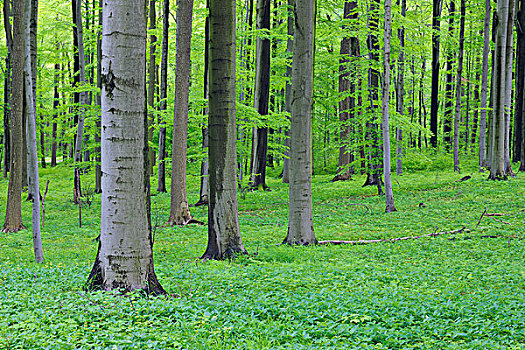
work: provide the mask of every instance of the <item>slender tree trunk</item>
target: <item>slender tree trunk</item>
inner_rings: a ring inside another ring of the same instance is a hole
[[[25,46],[25,67],[24,71],[25,81],[25,89],[28,115],[26,134],[27,132],[28,172],[31,188],[30,193],[34,194],[32,200],[32,219],[33,245],[36,263],[41,263],[44,259],[41,239],[40,220],[40,208],[38,158],[37,138],[36,127],[36,109],[33,107],[35,102],[33,85],[35,72],[32,65],[33,53],[37,49],[32,47],[33,40],[31,40],[33,23],[36,23],[36,18],[32,15],[38,4],[34,4],[35,0],[25,0],[24,16],[25,32]]]
[[[13,42],[10,18],[11,12],[11,8],[10,1],[3,1],[3,11],[4,27],[6,39],[7,53],[5,61],[6,63],[6,68],[4,82],[4,109],[3,107],[4,114],[3,118],[4,132],[4,156],[3,177],[6,178],[9,171],[10,171],[11,157],[11,137],[10,124],[12,109],[12,68]]]
[[[145,180],[145,164],[147,157],[145,150],[145,120],[147,116],[145,92],[146,63],[144,58],[146,51],[146,0],[105,0],[103,5],[102,66],[102,188],[101,234],[98,254],[87,282],[87,287],[122,291],[143,290],[150,294],[164,294],[165,292],[157,280],[153,266],[152,239],[147,210]]]
[[[246,251],[241,238],[238,218],[236,174],[236,114],[235,71],[236,43],[235,39],[236,17],[236,4],[234,0],[210,0],[209,16],[210,20],[209,97],[209,181],[210,187],[208,213],[208,246],[201,259],[225,259]]]
[[[447,151],[450,151],[452,143],[451,133],[452,131],[452,113],[453,105],[454,83],[454,78],[453,69],[455,54],[455,48],[449,47],[447,55],[446,71],[445,101],[443,125],[443,143]],[[454,37],[454,28],[455,6],[455,0],[451,0],[449,6],[449,23],[448,32],[451,39]]]
[[[148,141],[150,144],[153,140],[153,135],[154,129],[153,125],[155,121],[154,105],[155,99],[156,75],[156,54],[157,38],[155,34],[153,34],[156,28],[156,0],[149,0],[149,29],[151,32],[150,36],[149,49],[148,85],[147,95],[148,105]],[[153,174],[154,156],[155,158],[154,151],[150,146],[149,150],[148,163],[150,167],[150,174]]]
[[[59,84],[60,64],[56,62],[55,67],[54,76],[54,88],[53,109],[54,111],[52,127],[52,139],[51,162],[51,167],[55,167],[57,164],[57,149],[58,145],[57,140],[57,131],[58,127],[57,120],[59,117],[58,111],[59,103],[60,99],[58,86]]]
[[[295,0],[287,0],[288,9],[287,14],[287,34],[288,36],[286,50],[288,59],[291,59],[292,55],[293,47],[294,23],[294,8]],[[289,154],[290,140],[290,130],[285,128],[285,138],[284,145],[285,147],[283,165],[283,183],[289,183],[289,171],[290,163],[289,159],[290,153]],[[287,79],[286,83],[285,92],[285,111],[287,112],[287,116],[291,114],[291,95],[292,91],[291,86],[291,79],[292,71],[291,62],[287,63],[286,75]]]
[[[400,41],[400,47],[398,61],[398,72],[396,86],[395,85],[396,93],[396,109],[400,116],[404,114],[404,92],[405,51],[405,28],[402,26],[398,31],[398,37]],[[396,130],[396,174],[400,176],[403,172],[402,158],[403,160],[403,131],[399,126]],[[406,18],[406,0],[401,0],[401,15]]]
[[[432,27],[433,31],[432,38],[432,79],[431,102],[430,130],[432,134],[430,142],[433,148],[437,148],[438,132],[438,120],[439,100],[438,102],[439,94],[439,73],[440,65],[439,61],[440,41],[440,22],[442,2],[444,0],[433,0],[433,8]]]
[[[385,187],[386,207],[385,212],[389,213],[396,211],[394,203],[391,173],[390,137],[389,114],[390,86],[390,53],[391,46],[390,42],[392,33],[391,22],[391,0],[385,0],[385,6],[384,4],[385,13],[384,36],[383,74],[382,89],[382,123],[383,145],[383,170],[385,182]]]
[[[13,42],[12,51],[13,55],[12,96],[12,109],[10,114],[11,150],[9,183],[8,186],[6,216],[2,230],[4,233],[17,232],[25,228],[22,222],[21,209],[21,197],[23,178],[22,180],[23,173],[22,169],[23,161],[23,156],[26,152],[22,143],[23,127],[23,107],[24,101],[23,97],[24,89],[24,1],[15,1],[13,5]]]
[[[491,0],[485,0],[485,13],[483,34],[484,40],[482,66],[482,77],[481,90],[480,109],[479,154],[479,171],[482,172],[487,166],[487,150],[486,146],[487,118],[487,106],[488,84],[488,70],[489,64],[488,62],[490,50],[490,26],[491,4]]]
[[[187,138],[188,124],[188,114],[189,90],[191,66],[190,58],[191,46],[191,36],[193,5],[193,0],[177,0],[177,19],[176,56],[175,111],[173,127],[172,160],[171,193],[171,201],[170,216],[168,220],[168,225],[185,225],[193,221],[189,208],[186,189]]]
[[[254,95],[254,108],[263,119],[268,115],[270,76],[270,58],[271,54],[269,38],[265,38],[258,36],[256,43],[256,65]],[[264,190],[267,186],[265,181],[266,177],[267,154],[268,148],[268,127],[254,127],[253,131],[251,164],[251,176],[250,183],[251,187],[255,188],[262,187]],[[270,0],[257,0],[257,14],[256,27],[258,31],[265,32],[270,32]]]
[[[314,232],[312,206],[312,121],[314,49],[315,25],[315,0],[296,0],[294,12],[295,22],[292,71],[291,127],[290,152],[289,219],[288,232],[284,242],[291,245],[308,245],[317,243]]]
[[[517,23],[516,27],[517,35],[517,45],[516,80],[516,100],[514,112],[513,154],[513,162],[517,162],[521,160],[523,117],[523,104],[525,84],[525,0],[519,0],[519,10],[517,14]]]
[[[459,161],[459,131],[460,125],[461,103],[461,95],[463,64],[464,43],[465,23],[465,17],[466,9],[465,0],[461,0],[460,11],[460,23],[459,42],[458,63],[456,81],[456,101],[455,106],[454,129],[454,145],[453,149],[454,155],[454,172],[460,172]]]
[[[507,179],[507,175],[505,169],[505,127],[506,117],[504,108],[506,100],[505,95],[507,91],[506,76],[506,46],[509,15],[510,14],[509,5],[509,0],[500,0],[498,3],[498,10],[497,14],[498,21],[496,31],[496,42],[493,80],[494,92],[494,103],[492,115],[492,135],[493,139],[492,154],[492,162],[490,172],[489,179]]]
[[[514,48],[514,39],[513,31],[515,19],[516,7],[516,0],[509,0],[509,17],[507,25],[508,26],[507,30],[505,68],[506,75],[505,82],[506,85],[505,90],[505,105],[504,109],[505,113],[505,142],[504,151],[505,173],[512,176],[515,176],[512,169],[511,165],[510,152],[511,146],[510,142],[511,138],[511,127],[512,105],[513,70]]]
[[[157,192],[167,192],[166,187],[166,178],[165,180],[166,166],[165,162],[166,154],[166,128],[163,116],[167,108],[167,85],[168,63],[169,31],[169,0],[163,0],[163,33],[161,58],[160,77],[160,116],[159,143],[158,166],[158,183]]]
[[[97,130],[95,134],[96,150],[97,155],[96,158],[97,163],[95,169],[95,193],[102,193],[101,176],[102,178],[101,163],[101,115],[99,115],[96,122]],[[101,92],[102,86],[102,42],[102,33],[100,29],[97,35],[97,87]],[[102,17],[102,6],[103,8],[102,0],[99,0],[99,5],[98,18],[99,26],[101,29],[103,20]],[[98,91],[96,99],[97,106],[101,106],[101,93]]]

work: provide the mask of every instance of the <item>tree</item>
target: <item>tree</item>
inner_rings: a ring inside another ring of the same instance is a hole
[[[177,0],[177,18],[176,55],[175,110],[173,128],[172,159],[171,196],[171,201],[170,216],[168,220],[168,225],[185,225],[194,221],[189,210],[186,188],[187,139],[188,125],[188,106],[191,63],[190,61],[193,0]]]
[[[148,81],[147,89],[148,111],[148,142],[152,143],[153,139],[155,114],[154,112],[155,94],[157,79],[156,80],[157,70],[156,58],[157,36],[155,35],[156,23],[156,0],[149,0],[149,28],[150,32],[149,51]],[[148,162],[150,169],[150,173],[153,174],[154,156],[154,150],[149,146]]]
[[[98,253],[87,283],[87,287],[122,291],[143,290],[150,294],[165,294],[156,277],[153,264],[152,239],[148,223],[144,166],[147,159],[145,152],[146,87],[145,82],[146,70],[144,57],[146,50],[146,7],[145,0],[105,0],[103,4],[102,65],[101,79],[102,83],[102,131],[101,138],[102,160],[102,190],[101,233]]]
[[[294,0],[287,0],[287,35],[286,54],[289,61],[292,55],[293,46],[294,24]],[[289,140],[290,133],[289,129],[286,129],[284,137],[285,137],[284,145],[285,147],[283,165],[283,183],[289,183],[289,164],[290,166],[289,156],[290,138]],[[292,73],[291,62],[287,62],[286,77],[287,77],[285,89],[285,110],[288,116],[291,112],[291,75]]]
[[[483,35],[484,39],[482,66],[482,80],[481,87],[480,110],[480,121],[479,144],[479,171],[481,172],[487,166],[486,153],[487,155],[486,144],[487,120],[487,106],[488,84],[488,68],[489,64],[488,62],[490,50],[490,26],[491,4],[491,0],[485,0],[485,11]]]
[[[433,148],[437,148],[438,130],[438,114],[439,104],[438,100],[439,96],[439,75],[440,65],[439,61],[440,43],[440,22],[442,3],[443,0],[433,0],[432,29],[432,76],[431,99],[431,106],[430,129],[431,133],[432,133],[430,141]]]
[[[23,178],[23,155],[25,152],[23,141],[23,130],[24,62],[24,1],[15,1],[13,5],[13,40],[12,53],[13,57],[12,98],[12,108],[10,114],[10,163],[9,170],[10,170],[7,200],[6,216],[2,231],[6,233],[13,232],[17,232],[25,228],[22,222],[21,209],[21,195]]]
[[[10,147],[11,143],[10,138],[10,125],[12,102],[12,65],[13,43],[11,23],[10,19],[11,11],[11,1],[3,1],[3,13],[4,27],[6,39],[7,53],[5,60],[6,62],[6,66],[4,82],[4,114],[3,118],[4,134],[4,152],[3,173],[3,177],[6,178],[9,171],[10,163],[10,156],[11,152]]]
[[[161,55],[160,74],[160,112],[161,114],[167,110],[167,100],[168,58],[169,36],[169,0],[164,0],[163,5],[164,9],[163,14],[162,51]],[[159,134],[158,175],[158,185],[157,192],[166,192],[165,175],[166,163],[165,165],[166,135],[166,127],[161,115]]]
[[[460,25],[459,40],[458,61],[456,83],[456,103],[455,107],[454,128],[454,145],[453,149],[454,155],[454,172],[460,172],[459,163],[459,135],[461,107],[461,87],[463,67],[464,44],[465,28],[465,17],[466,9],[465,0],[461,0],[460,11]]]
[[[256,57],[254,97],[254,107],[261,117],[268,116],[268,111],[270,84],[270,38],[258,36],[256,43]],[[250,171],[251,175],[250,183],[252,187],[257,188],[259,187],[266,188],[266,170],[268,143],[268,128],[265,126],[253,128],[252,150]],[[257,11],[256,26],[258,31],[270,33],[270,0],[257,0]]]
[[[405,29],[403,25],[398,31],[398,36],[400,43],[400,47],[398,61],[398,72],[396,86],[396,110],[400,115],[404,115],[404,94],[405,92],[404,87],[405,57]],[[396,175],[401,175],[402,174],[403,140],[403,131],[399,126],[396,130],[396,152],[397,156],[396,163]],[[406,17],[406,0],[401,0],[401,13],[402,17]]]
[[[516,76],[516,98],[514,118],[513,151],[513,161],[516,162],[520,160],[521,154],[523,119],[523,101],[525,85],[525,0],[518,0],[517,5],[519,2],[519,10],[517,13],[517,22],[516,29],[517,33]]]
[[[443,143],[447,151],[450,151],[450,147],[452,143],[451,135],[452,129],[452,112],[453,104],[454,82],[453,68],[455,55],[455,47],[449,47],[447,52],[446,73],[444,112],[443,127]],[[450,38],[454,37],[455,0],[451,0],[449,6],[449,22],[448,33]]]
[[[314,232],[312,206],[312,122],[313,88],[314,40],[315,29],[314,24],[315,0],[296,0],[295,7],[295,24],[293,48],[291,115],[290,149],[289,219],[288,232],[284,242],[291,245],[308,245],[317,243]]]
[[[241,238],[238,217],[236,173],[236,126],[235,61],[236,47],[235,43],[236,5],[234,0],[210,0],[209,5],[210,35],[209,80],[209,120],[208,124],[209,138],[209,185],[208,228],[208,246],[201,259],[223,259],[232,257],[237,254],[246,252]]]
[[[383,64],[384,68],[382,86],[382,123],[383,145],[383,170],[385,183],[386,211],[388,213],[396,211],[394,203],[391,174],[390,136],[389,115],[390,85],[390,56],[391,42],[390,44],[392,30],[391,27],[391,0],[385,0],[385,4],[384,45],[384,51]]]
[[[40,220],[40,199],[38,161],[38,156],[36,126],[36,109],[33,107],[35,102],[33,85],[36,80],[32,62],[34,58],[32,54],[33,50],[31,46],[32,23],[34,10],[38,6],[35,0],[24,0],[24,24],[25,28],[24,39],[25,61],[24,73],[25,79],[25,94],[26,98],[28,115],[26,132],[27,136],[28,169],[28,173],[30,180],[29,185],[31,186],[30,193],[34,194],[32,200],[32,217],[33,245],[36,263],[42,263],[44,258],[41,239]]]

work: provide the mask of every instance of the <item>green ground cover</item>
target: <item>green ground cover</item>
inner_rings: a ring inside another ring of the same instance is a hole
[[[360,187],[365,178],[358,176],[346,183],[331,183],[328,175],[314,177],[314,220],[317,239],[355,240],[412,236],[467,227],[467,231],[457,235],[357,246],[326,246],[294,248],[276,245],[285,238],[287,224],[287,188],[276,179],[269,179],[271,192],[242,193],[239,197],[240,223],[244,242],[250,255],[231,261],[202,263],[195,260],[206,250],[206,226],[158,227],[155,233],[155,264],[158,278],[171,296],[162,298],[145,298],[134,293],[125,296],[81,290],[96,255],[96,244],[91,240],[99,234],[100,197],[96,195],[91,206],[83,206],[83,228],[78,228],[77,209],[71,202],[72,170],[64,164],[55,169],[44,169],[41,174],[42,184],[50,180],[43,237],[45,264],[37,266],[33,262],[30,230],[0,236],[0,349],[147,349],[330,349],[525,349],[525,203],[525,178],[524,174],[505,182],[486,182],[487,175],[473,172],[470,181],[455,182],[462,176],[441,170],[431,170],[394,177],[394,193],[398,213],[384,214],[384,198],[375,195],[377,189]],[[152,199],[153,223],[163,224],[168,218],[169,194],[155,194]],[[198,178],[192,175],[189,180],[190,203],[198,200]],[[7,181],[0,180],[0,213],[5,214]],[[207,221],[206,208],[191,208],[197,220]],[[24,224],[30,225],[30,203],[24,203]],[[486,206],[488,213],[504,213],[503,217],[485,217],[476,225]],[[83,177],[85,185],[90,182],[90,174]]]

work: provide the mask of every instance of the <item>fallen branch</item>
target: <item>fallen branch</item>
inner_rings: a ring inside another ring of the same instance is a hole
[[[506,216],[506,214],[500,213],[489,213],[485,214],[485,216],[490,217],[497,217]]]
[[[418,239],[426,237],[434,237],[442,235],[453,234],[459,233],[464,231],[466,227],[464,225],[461,229],[450,231],[436,232],[424,235],[418,236],[401,237],[397,238],[389,239],[364,240],[350,241],[339,241],[335,240],[321,241],[318,242],[319,245],[363,245],[375,243],[392,242],[402,241],[409,240]]]
[[[485,209],[478,221],[475,228],[477,228],[479,225],[483,217],[486,213],[487,211],[487,207],[485,207]]]
[[[508,225],[512,225],[511,223],[501,220],[498,219],[494,217],[492,217],[494,220]]]

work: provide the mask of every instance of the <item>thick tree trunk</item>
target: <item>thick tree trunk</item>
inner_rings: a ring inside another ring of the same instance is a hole
[[[384,44],[383,67],[384,68],[382,86],[382,123],[383,145],[383,168],[385,187],[386,207],[385,212],[389,213],[396,211],[394,203],[391,173],[390,137],[389,114],[390,88],[390,54],[391,44],[390,44],[392,32],[391,25],[391,0],[385,0],[385,5]]]
[[[258,37],[256,43],[256,64],[254,94],[254,108],[263,119],[268,115],[270,76],[270,58],[271,54],[269,37]],[[251,172],[250,186],[254,188],[260,188],[265,189],[267,186],[265,181],[266,177],[267,154],[268,148],[268,127],[254,127],[253,132],[251,161],[250,174]],[[256,27],[259,32],[269,32],[270,28],[270,0],[257,0],[257,12]]]
[[[480,109],[479,154],[479,172],[483,171],[487,166],[487,149],[486,145],[487,141],[487,112],[488,80],[488,72],[489,64],[488,62],[490,50],[490,26],[491,4],[491,0],[485,0],[485,14],[483,35],[484,39],[482,67],[482,77],[481,90]]]
[[[519,0],[519,10],[517,14],[517,23],[516,27],[517,35],[517,45],[516,80],[516,100],[514,112],[513,152],[513,162],[518,162],[521,158],[522,141],[523,115],[523,103],[525,84],[525,0]]]
[[[293,47],[294,23],[294,0],[288,0],[287,5],[288,5],[287,28],[287,34],[288,36],[286,50],[288,59],[291,59],[292,55]],[[290,140],[290,130],[286,128],[284,145],[285,147],[283,165],[283,183],[289,183],[289,171],[290,163],[289,159],[290,153],[289,154]],[[289,116],[291,113],[291,81],[292,69],[290,61],[288,65],[287,63],[286,76],[287,78],[285,90],[285,110]]]
[[[510,140],[511,142],[511,127],[512,105],[513,70],[514,48],[514,37],[513,33],[516,9],[516,0],[509,0],[509,18],[507,24],[507,30],[505,68],[506,75],[505,82],[506,85],[505,90],[505,105],[504,109],[505,113],[505,142],[504,151],[505,173],[514,177],[514,174],[511,165],[510,153],[511,147]]]
[[[40,198],[38,162],[37,134],[36,129],[36,110],[34,106],[35,101],[33,85],[37,79],[33,76],[36,75],[32,61],[34,57],[33,52],[36,52],[36,47],[32,47],[33,42],[36,46],[36,41],[31,40],[32,34],[37,30],[32,30],[34,24],[36,26],[35,9],[37,7],[36,0],[25,0],[24,16],[25,28],[24,42],[25,54],[25,67],[24,71],[25,81],[25,89],[28,115],[26,132],[27,136],[28,168],[28,172],[31,188],[29,192],[33,194],[32,203],[32,219],[33,245],[36,263],[41,263],[44,259],[41,237],[40,222]]]
[[[438,102],[439,94],[439,73],[440,65],[439,61],[440,41],[440,22],[442,2],[444,0],[433,0],[433,8],[432,27],[433,31],[432,38],[432,79],[431,102],[430,130],[432,134],[431,139],[431,145],[433,148],[437,148],[438,132],[438,120],[439,100]]]
[[[447,54],[446,71],[445,101],[443,123],[443,143],[446,151],[449,152],[452,144],[451,132],[452,134],[452,114],[453,104],[454,82],[454,77],[453,68],[456,49],[451,47],[449,48]],[[449,22],[448,33],[450,38],[454,38],[454,28],[455,6],[455,0],[451,0],[449,7]]]
[[[146,7],[145,0],[105,0],[103,4],[102,71],[102,189],[101,234],[98,254],[87,283],[88,287],[122,291],[143,290],[150,294],[165,294],[157,279],[153,268],[152,237],[149,229],[146,196],[144,163],[147,161],[145,151],[145,120],[147,116],[145,93],[146,64],[144,58],[146,51]]]
[[[176,55],[175,110],[173,128],[172,159],[171,194],[171,201],[170,216],[168,220],[168,225],[185,225],[193,221],[192,217],[189,210],[186,187],[187,140],[189,91],[191,64],[190,60],[193,4],[193,0],[177,0],[177,18]]]
[[[465,0],[461,0],[460,11],[460,26],[459,39],[458,62],[456,81],[456,101],[455,105],[454,128],[454,145],[453,149],[454,155],[454,172],[460,172],[459,161],[459,131],[460,125],[461,103],[461,95],[463,64],[464,45],[465,21],[465,17],[466,9]]]
[[[22,178],[23,174],[22,167],[24,159],[23,155],[26,151],[22,142],[24,132],[22,120],[23,119],[24,89],[24,1],[15,1],[13,5],[13,44],[12,49],[13,57],[12,100],[12,109],[10,115],[11,150],[9,183],[8,186],[6,216],[2,230],[4,233],[17,232],[25,228],[22,222],[21,209],[21,196],[23,179]]]
[[[308,245],[317,243],[314,232],[313,224],[312,201],[312,120],[313,86],[314,48],[315,22],[315,0],[296,0],[295,7],[295,24],[293,50],[292,77],[291,122],[290,154],[289,217],[288,233],[283,243],[294,245]]]
[[[210,187],[208,213],[208,246],[201,259],[220,259],[231,258],[237,254],[246,252],[241,238],[238,217],[236,174],[236,118],[235,67],[236,45],[235,37],[236,15],[236,4],[234,0],[210,0],[209,17],[210,15],[209,104],[209,181]]]
[[[509,5],[509,0],[500,0],[498,3],[498,19],[496,33],[495,61],[493,65],[493,69],[494,103],[492,115],[492,135],[493,139],[492,150],[492,160],[489,179],[507,179],[507,175],[505,169],[505,128],[506,122],[505,107],[507,87],[506,80],[506,54],[507,44],[506,46],[509,15],[510,14]]]
[[[160,75],[160,116],[159,143],[158,166],[158,183],[157,192],[167,192],[166,187],[166,178],[165,180],[166,166],[165,162],[166,154],[166,131],[165,122],[162,117],[167,109],[167,85],[168,63],[169,33],[169,0],[163,0],[163,33],[161,58]]]
[[[3,1],[3,13],[4,27],[6,39],[7,53],[5,60],[6,66],[4,81],[4,107],[3,109],[4,113],[3,117],[4,133],[3,141],[4,141],[3,177],[6,178],[10,168],[11,160],[11,138],[10,125],[12,105],[12,69],[13,41],[10,17],[11,11],[10,1]]]
[[[355,85],[353,74],[356,70],[351,65],[359,55],[359,40],[356,36],[352,37],[344,36],[341,42],[340,51],[341,57],[339,63],[339,92],[342,99],[339,102],[339,120],[341,123],[339,136],[341,145],[339,151],[338,169],[337,174],[332,181],[344,181],[350,179],[352,172],[350,165],[352,158],[352,152],[349,146],[349,135],[352,130],[350,123],[354,122],[353,117],[355,113]],[[357,1],[350,1],[346,0],[344,7],[344,18],[351,21],[352,23],[358,21]],[[349,30],[349,26],[345,23],[342,28],[344,33]],[[351,26],[355,27],[355,23]]]

